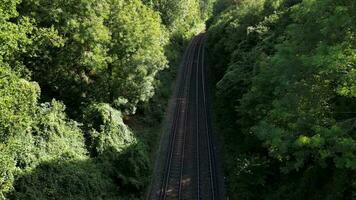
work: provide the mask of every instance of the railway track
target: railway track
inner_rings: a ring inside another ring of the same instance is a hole
[[[167,148],[162,160],[157,162],[164,162],[162,169],[162,178],[160,179],[159,188],[153,188],[148,199],[170,200],[177,199],[191,199],[214,200],[223,199],[220,191],[216,160],[216,155],[214,143],[212,135],[210,117],[207,89],[207,73],[206,66],[204,62],[205,55],[204,46],[204,34],[200,34],[192,40],[185,54],[182,66],[182,70],[176,95],[175,104],[168,140]]]

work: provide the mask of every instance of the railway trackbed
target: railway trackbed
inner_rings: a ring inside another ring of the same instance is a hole
[[[178,199],[189,199],[216,200],[223,199],[221,180],[219,176],[215,147],[211,125],[209,105],[207,77],[207,71],[205,61],[205,51],[204,46],[205,34],[200,34],[192,40],[186,51],[179,76],[174,100],[172,110],[171,125],[168,129],[167,141],[163,148],[161,157],[156,161],[160,163],[156,169],[159,177],[156,177],[147,199],[169,200]]]

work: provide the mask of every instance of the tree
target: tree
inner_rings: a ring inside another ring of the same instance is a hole
[[[227,139],[228,149],[233,154],[227,162],[230,170],[239,172],[231,177],[233,187],[238,190],[236,194],[239,198],[286,199],[352,199],[355,182],[344,178],[348,176],[353,177],[355,169],[355,136],[354,132],[355,116],[350,110],[355,110],[354,94],[355,38],[355,27],[352,22],[356,16],[352,11],[354,5],[349,1],[296,1],[292,0],[278,1],[250,1],[246,0],[230,7],[215,20],[209,31],[208,42],[214,56],[213,60],[217,86],[216,90],[219,108],[218,114],[221,118],[220,125]],[[264,194],[256,196],[248,188],[259,187]],[[309,182],[319,186],[312,190],[308,189]],[[256,175],[246,177],[247,172]],[[235,148],[237,140],[240,144]],[[254,178],[253,185],[250,178]],[[265,187],[271,183],[272,187]]]
[[[110,14],[106,24],[111,32],[111,43],[109,46],[108,54],[111,59],[107,69],[108,75],[103,77],[102,83],[105,83],[110,80],[108,93],[111,99],[108,101],[118,108],[121,108],[128,113],[134,113],[136,108],[137,103],[146,101],[153,95],[154,91],[153,85],[156,78],[157,73],[167,67],[167,62],[164,53],[164,47],[167,41],[165,31],[161,24],[158,14],[154,12],[137,0],[133,1],[120,1],[116,0],[111,2]]]
[[[34,77],[50,96],[55,96],[65,101],[70,107],[88,103],[92,101],[101,101],[113,104],[119,108],[123,107],[130,113],[134,112],[137,102],[146,101],[153,93],[153,83],[157,73],[166,67],[166,60],[164,54],[164,48],[166,41],[166,36],[158,15],[138,0],[125,1],[119,0],[98,1],[92,0],[79,1],[53,2],[49,4],[44,1],[27,1],[22,4],[22,13],[34,18],[40,27],[53,27],[65,42],[64,46],[44,49],[34,58],[27,58],[34,64],[28,67],[33,71]]]

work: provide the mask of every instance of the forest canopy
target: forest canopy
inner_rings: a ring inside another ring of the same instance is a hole
[[[146,124],[146,128],[163,117],[163,105],[152,111],[151,101],[165,105],[168,97],[162,91],[171,88],[170,82],[164,80],[165,85],[160,84],[162,76],[168,80],[174,79],[174,68],[184,46],[189,38],[204,27],[204,21],[212,7],[210,1],[189,0],[189,5],[182,1],[108,0],[70,0],[66,1],[28,0],[0,0],[0,171],[0,199],[138,199],[142,197],[149,181],[151,168],[150,152],[155,146],[148,146],[152,143],[148,138],[154,135],[140,137],[130,123],[130,119],[144,115],[141,119],[150,118],[151,122]],[[168,69],[165,76],[160,75],[164,69]]]
[[[231,199],[354,199],[356,194],[356,92],[356,25],[355,1],[345,0],[336,1],[330,0],[243,0],[239,1],[223,0],[217,3],[215,9],[216,17],[212,18],[208,34],[208,46],[216,92],[217,122],[225,142],[226,172],[229,179],[228,188]]]
[[[215,96],[214,107],[217,131],[223,137],[225,166],[228,194],[231,199],[282,199],[341,200],[356,199],[356,23],[355,1],[349,0],[202,0],[0,0],[0,200],[13,199],[39,200],[50,199],[139,199],[143,197],[151,176],[152,159],[159,135],[153,127],[158,127],[166,106],[177,67],[183,51],[190,38],[207,27],[206,48],[209,54],[209,70]]]

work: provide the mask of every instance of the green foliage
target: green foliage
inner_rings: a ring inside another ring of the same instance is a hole
[[[209,31],[208,42],[216,76],[218,102],[220,122],[229,147],[237,144],[231,138],[237,138],[241,147],[228,149],[238,158],[244,158],[246,154],[255,153],[262,159],[267,153],[269,164],[263,167],[272,171],[277,166],[280,170],[266,176],[255,169],[252,170],[255,179],[262,179],[270,186],[266,188],[261,198],[266,197],[273,199],[351,199],[354,182],[342,177],[355,175],[356,147],[354,127],[356,106],[354,92],[355,85],[354,70],[356,66],[355,53],[355,22],[354,3],[347,1],[322,1],[314,0],[294,1],[290,0],[280,1],[267,0],[253,1],[246,0],[230,7],[221,13],[215,20]],[[249,187],[233,194],[234,198],[256,199]],[[235,174],[232,179],[232,190],[239,180],[241,185],[250,182],[243,175]],[[311,193],[306,186],[311,183],[321,186]],[[241,166],[238,162],[231,162],[232,168]],[[297,179],[296,184],[286,184]],[[334,193],[324,193],[332,188]],[[288,192],[294,188],[299,188],[294,192]],[[289,196],[279,195],[283,193],[289,193]],[[291,178],[281,178],[286,176]]]
[[[39,165],[41,162],[54,159],[66,159],[83,158],[86,154],[83,135],[76,123],[66,119],[64,112],[64,105],[55,101],[38,106],[39,86],[35,83],[20,79],[18,75],[6,67],[1,67],[0,92],[1,96],[0,103],[2,113],[0,123],[1,142],[0,140],[1,162],[0,168],[1,180],[0,194],[3,199],[4,194],[12,190],[15,177]]]
[[[24,174],[15,182],[15,191],[8,198],[13,199],[43,200],[50,199],[77,199],[81,200],[88,199],[120,199],[119,193],[116,190],[115,185],[110,177],[106,176],[96,164],[90,160],[72,160],[68,161],[56,160],[44,162],[30,172]]]
[[[138,119],[143,119],[144,126],[158,126],[166,107],[175,73],[182,51],[190,37],[203,29],[203,22],[211,13],[213,0],[166,1],[116,0],[70,0],[66,1],[56,0],[49,2],[45,0],[0,0],[0,156],[0,199],[137,199],[143,196],[150,175],[149,154],[155,147],[152,143],[160,134],[149,133],[138,136],[127,126],[134,117],[129,116],[137,112]],[[168,62],[171,68],[163,72],[168,66]],[[76,119],[79,123],[69,118]]]
[[[174,35],[188,39],[195,34],[199,32],[203,29],[203,23],[207,18],[211,16],[213,7],[215,0],[142,0],[144,4],[151,6],[153,8],[160,13],[163,23],[170,31]]]
[[[167,40],[165,31],[161,24],[158,14],[142,4],[139,0],[124,1],[118,0],[97,1],[93,0],[71,1],[55,1],[50,4],[43,0],[23,1],[20,7],[21,15],[35,19],[37,25],[43,28],[54,29],[58,35],[49,39],[63,41],[61,45],[44,44],[44,40],[40,42],[47,48],[42,48],[33,56],[25,56],[29,68],[32,72],[34,77],[44,88],[44,95],[61,98],[71,108],[92,101],[102,101],[112,104],[128,113],[134,113],[138,102],[148,100],[153,94],[153,84],[156,73],[166,67],[166,59],[164,55],[164,46]]]
[[[4,65],[3,63],[10,65],[12,69],[16,69],[16,71],[20,72],[24,75],[28,75],[29,71],[24,65],[24,55],[31,57],[35,56],[39,49],[44,48],[49,45],[56,47],[56,46],[60,46],[63,41],[57,35],[55,30],[51,28],[37,28],[34,24],[33,20],[27,17],[19,16],[19,13],[17,11],[17,7],[20,2],[21,1],[15,0],[0,1],[0,62],[3,67]]]
[[[26,131],[26,129],[32,121],[33,116],[34,117],[37,100],[39,93],[39,86],[35,83],[31,82],[21,79],[17,76],[7,67],[0,66],[0,108],[1,112],[0,119],[0,142],[4,142],[10,137],[20,133]]]
[[[0,156],[1,154],[0,161],[0,199],[5,199],[5,197],[4,195],[12,189],[13,185],[14,178],[13,171],[15,167],[15,163],[12,159],[10,154],[4,145],[5,144],[0,143]]]
[[[147,149],[141,142],[137,140],[127,126],[123,122],[120,112],[114,109],[107,104],[94,104],[85,111],[85,117],[88,121],[88,128],[87,145],[92,156],[97,158],[101,164],[103,169],[106,169],[106,173],[111,177],[115,177],[114,179],[119,182],[120,187],[123,187],[125,192],[133,191],[137,194],[143,194],[143,189],[148,182],[149,172],[149,162]]]
[[[89,107],[85,113],[85,119],[88,120],[86,124],[88,130],[88,134],[87,138],[90,151],[95,157],[109,150],[114,150],[118,152],[123,150],[132,144],[137,143],[133,135],[126,125],[123,123],[122,116],[120,112],[109,106],[111,105],[100,103],[102,104],[95,104]]]
[[[54,100],[50,103],[45,103],[40,105],[37,111],[37,115],[35,119],[35,124],[32,131],[32,135],[34,135],[35,143],[41,152],[39,152],[41,158],[46,159],[46,154],[49,154],[48,160],[52,159],[54,155],[63,158],[68,159],[77,158],[84,158],[88,151],[85,149],[83,133],[79,128],[77,122],[67,119],[65,112],[65,105]]]
[[[18,0],[2,0],[0,3],[0,41],[1,45],[0,50],[0,61],[4,63],[4,60],[8,60],[13,57],[15,52],[22,51],[21,46],[29,42],[26,33],[28,33],[30,27],[28,25],[29,22],[28,19],[24,19],[17,23],[10,22],[9,20],[13,18],[18,16],[16,9],[16,7],[19,2]]]
[[[112,14],[109,19],[108,26],[111,31],[112,42],[109,53],[112,60],[109,64],[110,75],[102,82],[106,83],[108,79],[112,80],[111,89],[111,95],[114,99],[114,106],[119,108],[122,107],[127,107],[128,113],[134,113],[136,108],[137,103],[146,101],[154,95],[154,83],[157,73],[167,67],[167,62],[164,53],[164,47],[167,42],[166,38],[166,34],[161,24],[158,14],[154,12],[147,7],[143,5],[137,0],[123,3],[119,1],[112,3]]]
[[[87,146],[90,153],[95,154],[90,157],[86,148],[84,136],[77,123],[66,118],[64,105],[54,100],[50,103],[43,103],[39,105],[37,101],[39,90],[37,85],[20,78],[8,68],[1,68],[3,76],[0,93],[4,94],[2,111],[1,126],[2,139],[0,146],[1,157],[0,162],[1,185],[0,194],[1,199],[7,198],[12,199],[56,199],[60,198],[69,199],[119,199],[126,196],[137,197],[142,194],[143,189],[148,182],[149,174],[149,162],[146,147],[136,139],[127,126],[123,123],[120,112],[112,108],[107,104],[96,104],[88,108],[87,116],[88,126]],[[22,115],[16,113],[14,108],[18,108]]]

